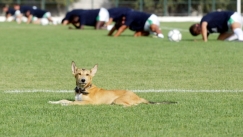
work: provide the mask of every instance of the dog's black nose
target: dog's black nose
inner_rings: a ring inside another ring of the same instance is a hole
[[[84,84],[85,80],[86,79],[81,79],[81,83],[82,81]]]

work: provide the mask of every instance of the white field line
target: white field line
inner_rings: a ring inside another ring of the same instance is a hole
[[[196,90],[190,89],[146,89],[142,90],[131,90],[129,91],[138,92],[243,92],[243,90],[223,90],[225,89],[221,90],[200,90],[194,89]],[[29,89],[25,90],[8,90],[3,92],[6,93],[27,93],[42,92],[61,93],[59,92],[64,93],[74,92],[74,90],[52,90],[36,89]]]

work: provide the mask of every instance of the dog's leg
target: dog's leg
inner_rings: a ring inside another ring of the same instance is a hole
[[[74,101],[69,104],[70,105],[83,105],[94,104],[89,101]]]
[[[136,102],[138,101],[134,101],[132,97],[131,99],[131,97],[127,95],[124,95],[118,98],[113,101],[113,104],[121,105],[125,107],[126,107],[139,104],[139,103]]]
[[[127,107],[128,106],[132,106],[128,103],[130,102],[127,102],[121,99],[122,98],[119,98],[115,99],[112,103],[112,104],[121,105]]]
[[[60,100],[58,101],[50,101],[47,103],[54,104],[60,104],[65,105],[63,104],[68,104],[72,103],[72,101],[66,100]]]
[[[115,104],[126,106],[128,106],[137,105],[142,103],[149,104],[149,101],[148,101],[143,98],[141,98],[135,94],[136,93],[130,92],[129,91],[124,95],[119,97],[112,102]]]
[[[47,103],[54,104],[61,104],[62,106],[75,105],[82,105],[93,104],[91,102],[87,101],[74,101],[64,100],[60,100],[58,101],[50,101]]]

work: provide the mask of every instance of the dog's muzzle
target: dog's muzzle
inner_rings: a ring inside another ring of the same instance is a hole
[[[80,79],[78,82],[79,85],[84,86],[86,85],[86,80],[84,79]]]
[[[85,79],[81,79],[80,81],[81,83],[85,83],[86,80]]]

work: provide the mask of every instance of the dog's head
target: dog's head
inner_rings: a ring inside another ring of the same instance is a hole
[[[94,66],[91,70],[81,69],[77,68],[74,61],[72,61],[71,66],[72,72],[76,80],[76,86],[79,88],[84,89],[91,86],[92,82],[92,78],[95,74],[97,71],[97,65]]]

